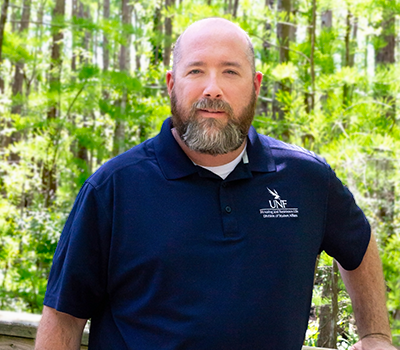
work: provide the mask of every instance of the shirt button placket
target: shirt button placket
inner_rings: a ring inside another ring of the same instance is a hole
[[[222,211],[222,217],[224,232],[225,237],[231,237],[237,235],[237,220],[232,205],[232,194],[227,183],[223,182],[220,188],[220,203]]]

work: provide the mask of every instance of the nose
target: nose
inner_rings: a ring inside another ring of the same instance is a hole
[[[204,89],[203,94],[204,97],[213,99],[217,98],[221,98],[223,94],[221,87],[217,80],[218,79],[214,76],[210,76],[207,80],[206,85]]]

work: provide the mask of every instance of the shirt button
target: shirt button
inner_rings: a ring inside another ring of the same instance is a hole
[[[225,209],[225,210],[227,213],[231,213],[232,212],[232,208],[230,206],[226,206]]]

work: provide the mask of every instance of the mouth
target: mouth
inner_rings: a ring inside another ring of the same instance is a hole
[[[225,111],[218,110],[206,109],[199,109],[199,111],[204,112],[215,114],[218,114],[225,113]]]

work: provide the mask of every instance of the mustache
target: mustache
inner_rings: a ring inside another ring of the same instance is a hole
[[[233,112],[232,108],[229,103],[219,99],[214,99],[204,98],[199,100],[192,105],[192,110],[201,109],[205,109],[223,111],[232,116]]]

